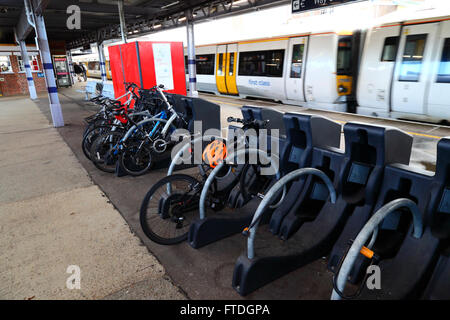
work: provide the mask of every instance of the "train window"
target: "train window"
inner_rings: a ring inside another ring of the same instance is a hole
[[[382,62],[394,62],[396,59],[398,44],[399,36],[394,36],[396,37],[389,37],[385,38],[381,59]]]
[[[88,62],[88,69],[91,70],[98,70],[99,72],[100,68],[99,62],[95,61],[92,61]]]
[[[444,44],[444,46],[438,74],[437,82],[442,83],[450,83],[450,38],[446,38]]]
[[[185,56],[185,74],[188,74],[188,58],[189,57]]]
[[[290,77],[293,78],[301,78],[302,66],[303,60],[304,44],[295,44],[293,47],[292,56]]]
[[[337,74],[340,75],[347,75],[351,74],[352,68],[352,41],[351,37],[344,37],[340,39],[339,40],[338,46],[337,61]]]
[[[218,76],[222,76],[223,74],[223,58],[224,54],[220,53],[219,54],[218,65],[217,74]]]
[[[234,62],[235,58],[234,53],[230,53],[229,68],[229,76],[233,76],[234,68]]]
[[[210,75],[214,75],[214,69],[215,59],[214,54],[208,54],[204,55],[197,55],[196,58],[196,68],[197,74]]]
[[[282,77],[284,57],[285,50],[267,50],[265,51],[243,52],[239,53],[239,70],[238,74],[245,76],[255,76],[278,77]]]
[[[420,76],[422,67],[422,62],[426,43],[427,35],[425,34],[421,34],[419,35],[413,35],[407,36],[405,46],[403,57],[402,65],[401,65],[399,81],[404,81],[415,82],[419,81]]]

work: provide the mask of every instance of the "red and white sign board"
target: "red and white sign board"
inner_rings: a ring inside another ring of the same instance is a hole
[[[112,46],[108,47],[111,72],[113,81],[115,96],[118,97],[125,93],[125,87],[124,82],[133,82],[142,88],[147,89],[157,85],[163,84],[166,92],[186,95],[186,87],[183,44],[182,42],[147,42],[140,41]]]

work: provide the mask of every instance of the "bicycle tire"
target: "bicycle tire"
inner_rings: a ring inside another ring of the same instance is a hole
[[[170,223],[165,223],[171,227],[177,229],[180,220],[174,220],[179,217],[174,217],[174,208],[165,208],[172,205],[172,201],[178,202],[178,207],[184,208],[188,205],[192,205],[193,210],[190,212],[192,216],[196,216],[198,212],[198,202],[196,207],[194,202],[199,200],[201,189],[203,187],[201,182],[189,175],[183,174],[176,174],[165,177],[152,186],[145,196],[140,209],[140,222],[142,229],[147,237],[154,242],[163,245],[171,245],[178,244],[186,240],[188,235],[190,225],[189,220],[186,224],[184,218],[181,222],[185,224],[179,234],[171,237],[161,235],[155,230],[158,230],[156,222],[164,221]],[[188,195],[192,197],[191,203],[188,203],[189,198],[184,196],[188,194],[183,194],[178,190],[174,190],[175,183],[185,181],[189,187],[195,188],[194,190],[199,190],[197,195],[196,193]],[[166,197],[157,191],[165,187],[166,191],[169,183],[172,187],[171,193],[166,192]],[[157,205],[157,209],[150,212],[149,204],[151,200],[156,200]],[[155,218],[156,223],[148,224],[149,218]],[[172,200],[175,196],[179,197]],[[166,216],[171,214],[173,216]]]
[[[98,136],[93,143],[90,151],[91,155],[91,160],[96,167],[102,171],[109,173],[114,173],[116,168],[116,163],[119,158],[119,154],[114,154],[112,149],[120,140],[123,136],[122,132],[111,131]]]
[[[127,146],[120,154],[119,158],[120,164],[126,173],[133,176],[139,176],[145,174],[151,168],[153,164],[153,160],[151,150],[148,146],[145,145],[140,148],[140,157],[136,157],[135,149],[140,146],[138,145],[142,142],[138,140],[133,142],[128,141]],[[143,160],[142,164],[138,163]]]
[[[81,145],[82,149],[83,152],[86,157],[87,158],[92,161],[91,154],[91,148],[93,143],[98,136],[109,131],[111,131],[114,126],[108,125],[104,125],[100,126],[97,126],[90,129],[83,137]],[[116,127],[116,132],[123,132],[123,129],[119,127]]]

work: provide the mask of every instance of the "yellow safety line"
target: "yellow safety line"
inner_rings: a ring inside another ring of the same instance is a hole
[[[209,101],[214,102],[220,104],[226,104],[238,106],[242,107],[242,104],[238,104],[229,102],[216,100],[212,99],[208,99]]]
[[[442,137],[430,135],[421,133],[411,132],[405,132],[412,135],[413,135],[425,137],[430,138],[437,139],[441,139]],[[343,124],[347,123],[346,121],[334,120],[333,121]]]
[[[417,136],[425,137],[435,139],[441,139],[442,137],[431,135],[421,133],[411,132],[406,132],[406,133]],[[219,103],[233,105],[238,106],[242,106],[242,104],[237,104],[229,102],[222,101],[210,99],[208,100],[214,102],[221,104]],[[332,120],[338,123],[344,124],[348,123],[346,121],[338,120]]]
[[[442,137],[430,135],[419,133],[411,132],[407,132],[407,133],[418,136],[426,137],[436,139],[441,139]]]

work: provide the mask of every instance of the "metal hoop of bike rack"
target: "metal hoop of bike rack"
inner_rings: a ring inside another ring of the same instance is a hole
[[[214,135],[206,135],[204,136],[198,137],[188,143],[185,144],[175,155],[172,160],[168,170],[167,175],[168,176],[172,175],[176,165],[176,163],[181,157],[184,152],[188,150],[191,145],[194,144],[199,141],[206,141],[214,139],[220,139],[226,141],[226,138],[219,137]],[[171,194],[171,186],[169,183],[167,186],[167,190],[168,194]]]
[[[257,228],[259,224],[260,217],[264,212],[270,202],[272,197],[278,193],[280,189],[286,185],[289,182],[301,176],[306,175],[314,175],[322,179],[325,183],[329,191],[331,198],[331,202],[334,203],[336,202],[336,191],[331,181],[328,177],[323,171],[313,168],[302,168],[296,170],[289,173],[283,177],[276,183],[272,187],[265,196],[259,205],[253,217],[249,230],[249,235],[247,243],[248,254],[248,259],[252,259],[255,257],[254,246],[254,240],[256,233]]]
[[[411,199],[401,198],[392,201],[380,208],[369,220],[360,231],[349,250],[343,262],[339,272],[336,276],[337,278],[337,287],[339,291],[343,292],[347,278],[359,254],[361,249],[369,238],[371,235],[372,237],[371,243],[373,244],[374,240],[373,233],[377,232],[379,225],[387,215],[401,208],[408,208],[413,217],[413,221],[414,231],[413,236],[416,238],[421,238],[423,231],[423,226],[422,217],[419,209],[416,204]],[[330,299],[334,300],[341,300],[340,296],[334,289]]]
[[[202,192],[200,198],[199,207],[200,219],[204,219],[206,215],[205,214],[205,206],[206,196],[210,186],[214,179],[217,174],[225,164],[226,162],[230,162],[235,158],[233,157],[238,157],[244,154],[254,154],[258,155],[266,160],[270,160],[271,164],[277,173],[276,175],[277,179],[281,176],[279,171],[278,164],[274,160],[273,156],[269,158],[266,152],[262,150],[258,149],[247,149],[245,150],[240,150],[236,153],[232,154],[225,159],[225,161],[220,162],[212,171],[208,177],[203,187]],[[284,194],[283,196],[279,203],[283,200]]]

